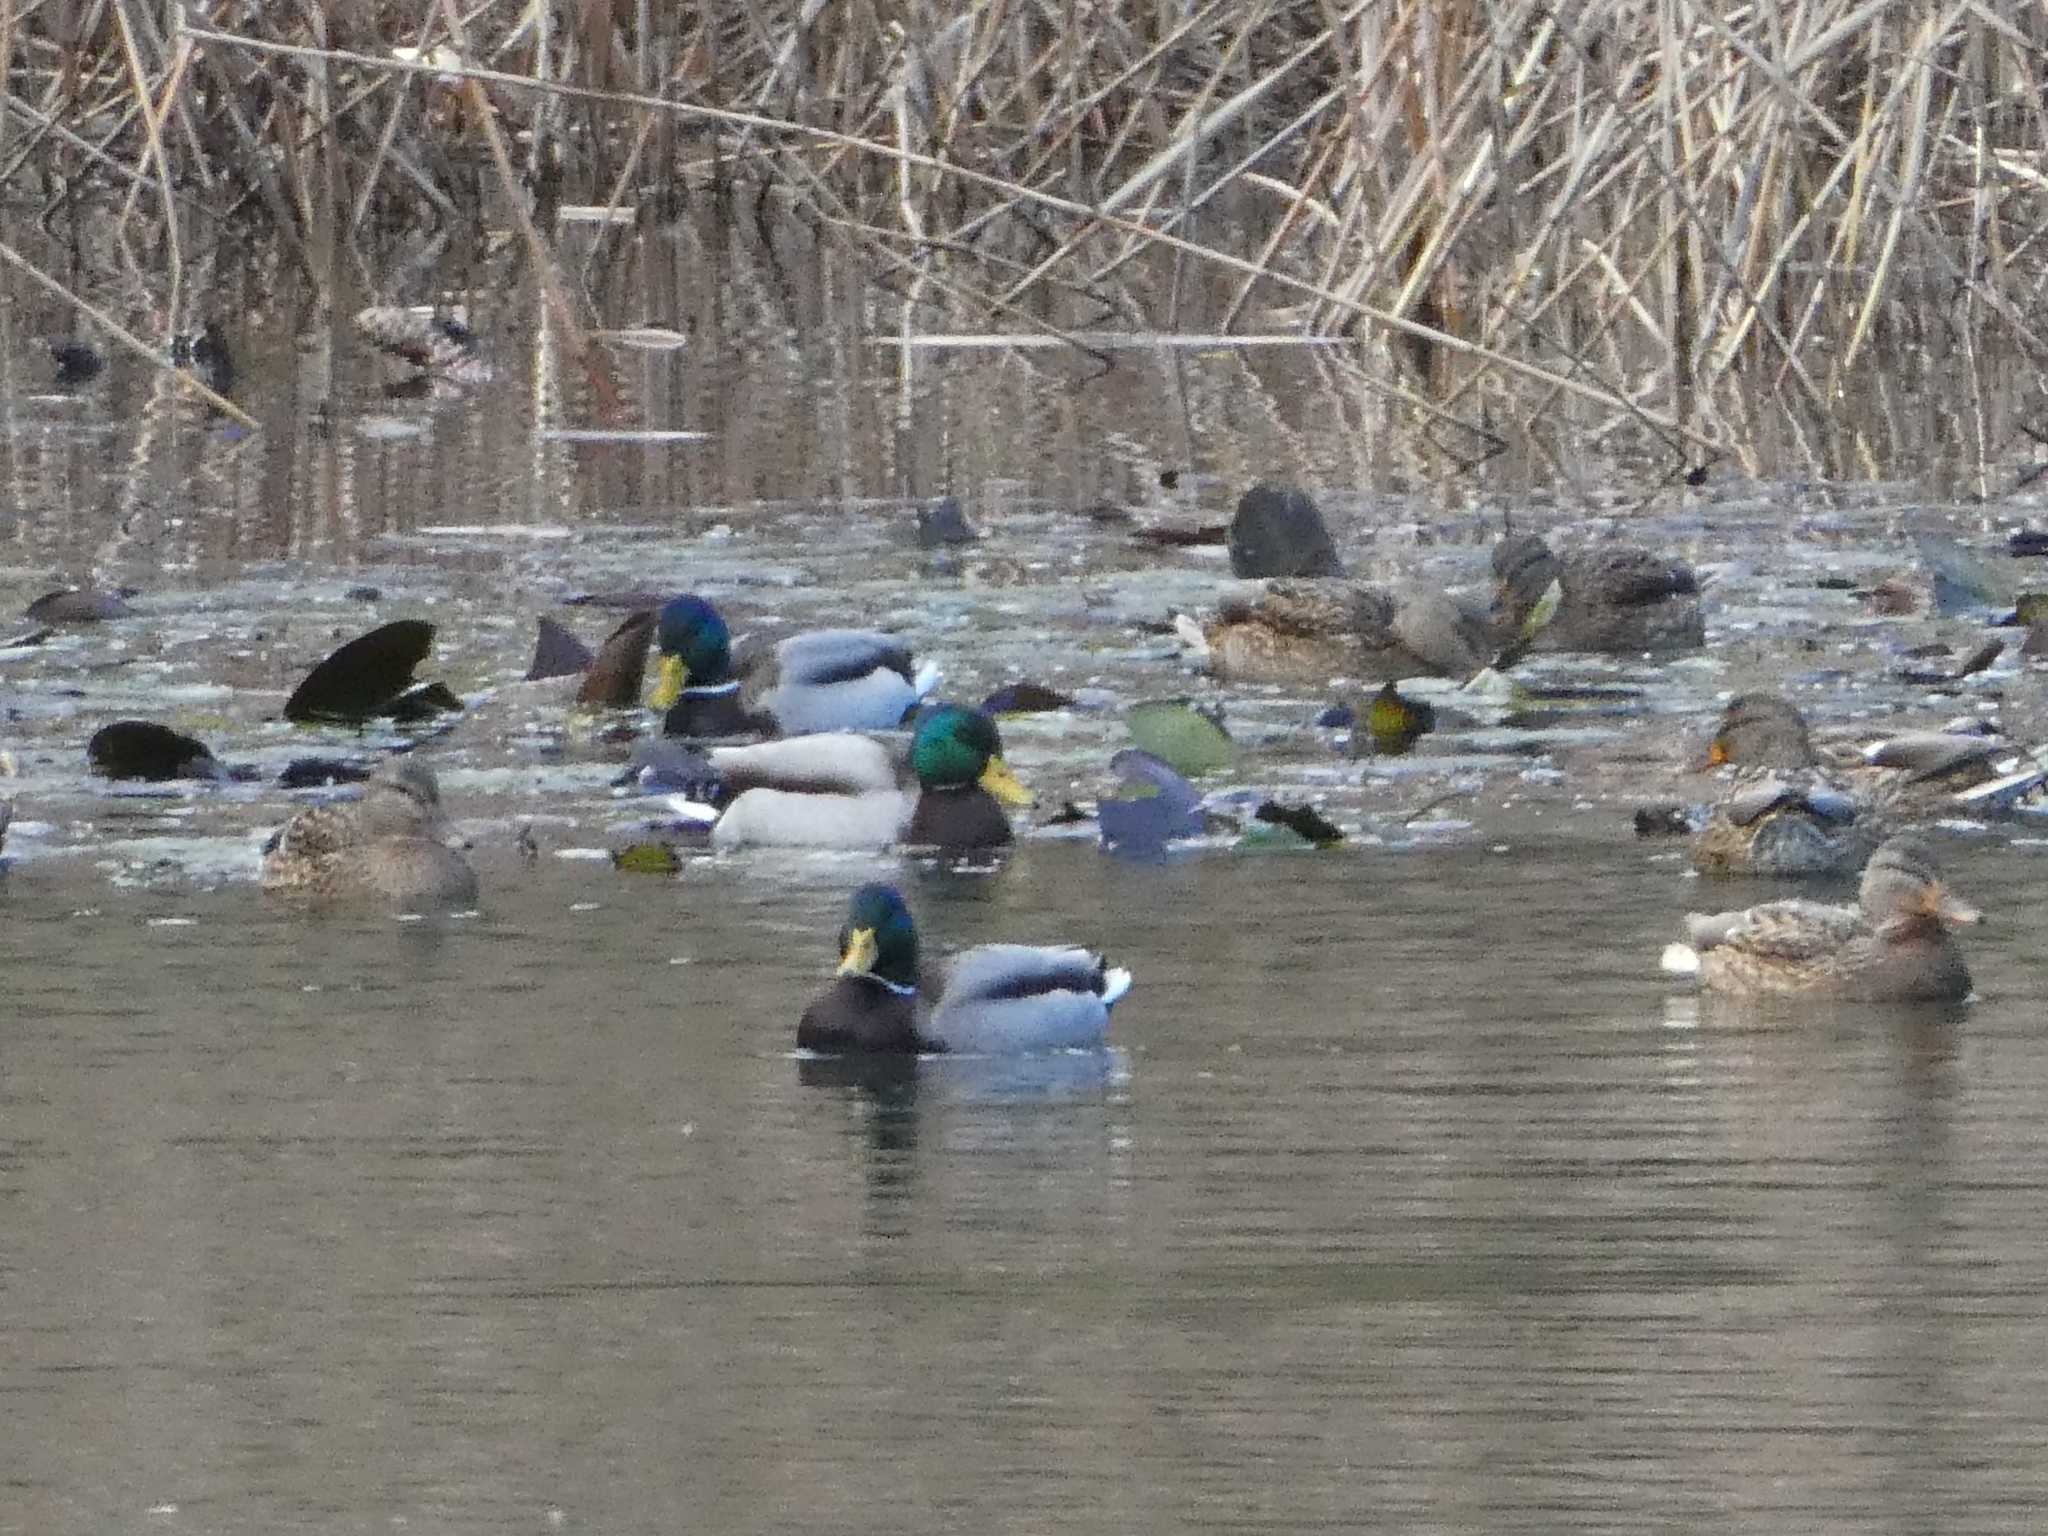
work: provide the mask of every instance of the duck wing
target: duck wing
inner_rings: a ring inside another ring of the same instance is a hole
[[[857,680],[881,669],[893,672],[908,684],[914,680],[917,672],[910,647],[897,637],[877,632],[849,629],[807,631],[778,642],[774,649],[782,685],[825,686]]]
[[[361,832],[354,802],[309,806],[297,812],[265,845],[262,864],[262,883],[267,886],[288,886],[300,884],[311,878],[324,864],[360,842]]]
[[[1619,607],[1644,607],[1682,596],[1698,595],[1698,579],[1689,565],[1638,546],[1618,545],[1584,550],[1570,556],[1567,567],[1568,585],[1600,602]]]
[[[1948,732],[1918,731],[1906,733],[1877,743],[1864,754],[1869,765],[1902,770],[1908,782],[1918,783],[1946,777],[1969,769],[1988,773],[2002,745],[1990,738]]]
[[[1280,633],[1319,638],[1338,637],[1357,627],[1357,604],[1360,593],[1376,593],[1384,600],[1385,594],[1378,589],[1329,579],[1288,579],[1268,582],[1257,596],[1227,598],[1219,609],[1218,625],[1253,623]],[[1389,603],[1385,612],[1376,614],[1378,627],[1383,630],[1392,607]]]
[[[1130,986],[1129,972],[1108,967],[1100,955],[1081,947],[992,944],[969,949],[955,960],[928,1026],[929,1034],[951,1052],[983,1053],[1090,1048],[1103,1044],[1111,1004]]]
[[[1492,662],[1497,648],[1486,618],[1444,591],[1411,587],[1391,596],[1391,608],[1386,627],[1389,635],[1429,670],[1445,677],[1470,678]]]
[[[888,749],[874,738],[850,732],[830,732],[739,746],[715,747],[706,755],[726,792],[733,797],[749,789],[766,788],[811,795],[854,796],[896,791],[902,782],[898,766]]]
[[[1718,948],[1735,949],[1761,959],[1794,963],[1810,961],[1831,954],[1869,929],[1859,910],[1793,898],[1728,913],[1687,915],[1688,942],[1701,953]]]

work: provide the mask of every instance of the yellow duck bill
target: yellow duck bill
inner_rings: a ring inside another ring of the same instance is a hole
[[[1001,756],[991,757],[978,779],[979,785],[1000,800],[1008,804],[1021,807],[1035,805],[1036,801],[1032,792],[1017,779]]]
[[[677,702],[688,683],[688,668],[680,656],[664,655],[660,659],[656,681],[650,699],[651,706],[658,710],[667,710]]]
[[[871,972],[878,957],[878,946],[875,931],[869,927],[852,931],[845,940],[837,973],[841,975],[865,975]]]

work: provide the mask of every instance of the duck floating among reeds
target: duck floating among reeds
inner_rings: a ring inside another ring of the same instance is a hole
[[[928,1016],[918,1017],[925,993],[916,925],[899,891],[887,884],[868,884],[853,893],[838,939],[839,964],[834,982],[807,1006],[798,1024],[797,1043],[800,1049],[822,1052],[1000,1054],[1101,1048],[1105,1041],[1111,1009],[1132,985],[1129,971],[1108,966],[1100,955],[1081,947],[992,944],[968,949],[953,960]]]
[[[1034,799],[1005,764],[999,727],[986,714],[962,706],[944,705],[931,709],[920,721],[902,765],[880,740],[850,732],[817,733],[743,746],[713,748],[706,756],[725,796],[722,810],[699,805],[694,814],[715,814],[709,837],[715,849],[761,846],[842,849],[882,848],[898,842],[950,852],[976,852],[1008,846],[1015,838],[1003,805],[1030,805]]]
[[[471,387],[489,382],[493,371],[463,311],[432,306],[373,305],[360,310],[354,317],[355,327],[383,352],[408,364],[422,375]]]
[[[1534,646],[1546,650],[1624,654],[1698,649],[1705,642],[1697,577],[1687,563],[1634,545],[1602,543],[1559,555],[1538,535],[1524,534],[1507,536],[1495,548],[1490,559],[1495,582],[1494,624],[1505,634],[1526,628],[1526,618],[1554,592],[1555,613],[1530,636]]]
[[[665,711],[664,734],[696,739],[888,729],[897,726],[939,681],[937,667],[916,664],[911,651],[899,638],[874,631],[833,629],[803,632],[736,657],[728,627],[715,605],[699,595],[684,594],[662,606],[654,627],[659,666],[652,705]]]
[[[413,910],[446,910],[473,907],[478,895],[477,877],[465,857],[447,844],[438,779],[427,765],[407,758],[365,782],[359,799],[309,807],[296,813],[265,849],[260,878],[265,889],[319,898],[376,898]]]
[[[1874,853],[1864,871],[1856,906],[1839,906],[1795,899],[1768,903],[1738,911],[1687,916],[1685,942],[1667,946],[1661,963],[1668,973],[1695,975],[1702,990],[1738,996],[1796,995],[1821,999],[1875,1002],[1955,1001],[1969,994],[1972,979],[1952,929],[1978,921],[1979,913],[1949,893],[1930,845],[1911,834],[1891,838]]]

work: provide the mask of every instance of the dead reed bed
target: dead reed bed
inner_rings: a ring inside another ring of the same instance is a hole
[[[1051,334],[1110,326],[1347,337],[1343,362],[1473,459],[1512,437],[1559,457],[1574,443],[1625,439],[1678,470],[1786,433],[1827,437],[1841,402],[1898,377],[1944,377],[1958,413],[2012,393],[2015,368],[2048,359],[2040,290],[2048,273],[2048,9],[1975,0],[1793,0],[1771,7],[1682,0],[789,0],[308,3],[0,0],[0,198],[53,232],[88,225],[161,316],[189,310],[184,270],[196,247],[261,233],[320,285],[396,232],[516,231],[573,346],[580,312],[553,251],[561,220],[645,224],[707,197],[768,218],[794,214],[859,247],[906,302],[904,328]]]

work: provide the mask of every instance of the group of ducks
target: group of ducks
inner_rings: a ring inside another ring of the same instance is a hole
[[[711,602],[687,593],[663,604],[651,629],[660,664],[650,702],[663,713],[663,735],[640,754],[635,772],[680,779],[702,798],[678,804],[707,827],[711,847],[882,848],[901,843],[960,856],[987,853],[1015,838],[1005,807],[1035,802],[1005,762],[998,723],[978,708],[924,702],[939,676],[891,635],[855,630],[808,631],[736,658],[725,621]],[[841,934],[835,980],[801,1017],[798,1045],[825,1053],[1012,1052],[1096,1047],[1105,1040],[1110,1008],[1130,986],[1131,976],[1085,948],[987,944],[957,955],[938,989],[925,987],[915,923],[898,890],[871,884],[854,893]],[[437,780],[426,764],[407,756],[365,782],[359,797],[303,809],[268,843],[261,865],[265,888],[327,898],[362,895],[415,908],[461,909],[478,898],[475,871],[447,841]],[[915,712],[916,720],[902,764],[873,732],[893,729]],[[762,739],[698,750],[696,744],[743,735]]]
[[[1914,829],[1940,816],[1969,811],[2043,777],[2033,765],[2015,776],[1989,737],[1941,731],[1913,732],[1825,762],[1798,707],[1781,695],[1750,692],[1728,702],[1701,767],[1725,771],[1725,794],[1701,814],[1662,818],[1692,836],[1692,861],[1701,874],[1861,879],[1857,903],[1837,906],[1794,897],[1731,912],[1689,915],[1685,942],[1667,946],[1661,964],[1711,992],[1749,998],[1783,996],[1850,1001],[1953,1001],[1968,996],[1972,982],[1953,930],[1979,920],[1977,911],[1949,894],[1930,843]],[[1328,541],[1306,540],[1314,571],[1266,583],[1254,596],[1227,603],[1208,624],[1182,623],[1183,635],[1220,677],[1258,682],[1317,683],[1336,675],[1393,682],[1419,673],[1465,679],[1511,663],[1530,648],[1622,654],[1665,653],[1697,648],[1705,642],[1697,579],[1687,566],[1638,547],[1608,544],[1560,557],[1538,536],[1505,537],[1492,553],[1493,592],[1483,601],[1436,589],[1399,589],[1347,581],[1332,568]],[[1640,831],[1660,820],[1648,810],[1637,814]],[[1254,490],[1238,513],[1258,510]]]
[[[929,701],[937,677],[897,636],[852,629],[818,630],[741,650],[712,602],[686,594],[666,601],[643,628],[660,660],[652,697],[664,729],[637,752],[633,774],[686,787],[677,809],[718,850],[762,846],[876,850],[900,844],[971,856],[1012,842],[1009,808],[1033,801],[1006,764],[998,722],[981,709]],[[1664,966],[1722,994],[1885,1000],[1959,999],[1971,985],[1953,930],[1977,916],[1944,888],[1935,854],[1914,828],[2001,772],[1993,745],[1980,737],[1932,732],[1899,739],[1864,757],[1825,762],[1795,705],[1778,695],[1742,694],[1728,704],[1707,753],[1727,790],[1703,815],[1681,819],[1700,872],[1863,879],[1856,904],[1837,907],[1799,898],[1688,919],[1686,941],[1665,951]],[[1278,510],[1297,520],[1307,498],[1262,487],[1245,496],[1232,529],[1233,567],[1263,582],[1204,621],[1177,620],[1183,638],[1221,680],[1324,684],[1337,677],[1390,682],[1423,674],[1464,679],[1510,664],[1532,649],[1664,654],[1703,643],[1698,584],[1688,566],[1628,545],[1601,545],[1562,557],[1533,535],[1508,536],[1493,550],[1489,593],[1383,586],[1346,577],[1323,540],[1289,568],[1291,540],[1241,525]],[[1098,1045],[1131,976],[1085,948],[988,945],[961,954],[941,987],[923,985],[915,921],[895,888],[869,884],[853,894],[839,938],[835,980],[803,1013],[797,1043],[826,1053],[1033,1050]],[[464,909],[477,901],[476,873],[447,839],[437,781],[426,764],[408,755],[365,782],[358,798],[302,809],[268,844],[261,869],[265,887],[320,896],[368,895],[413,908]],[[1237,559],[1241,531],[1268,567],[1247,571]],[[902,757],[875,733],[911,728]]]

